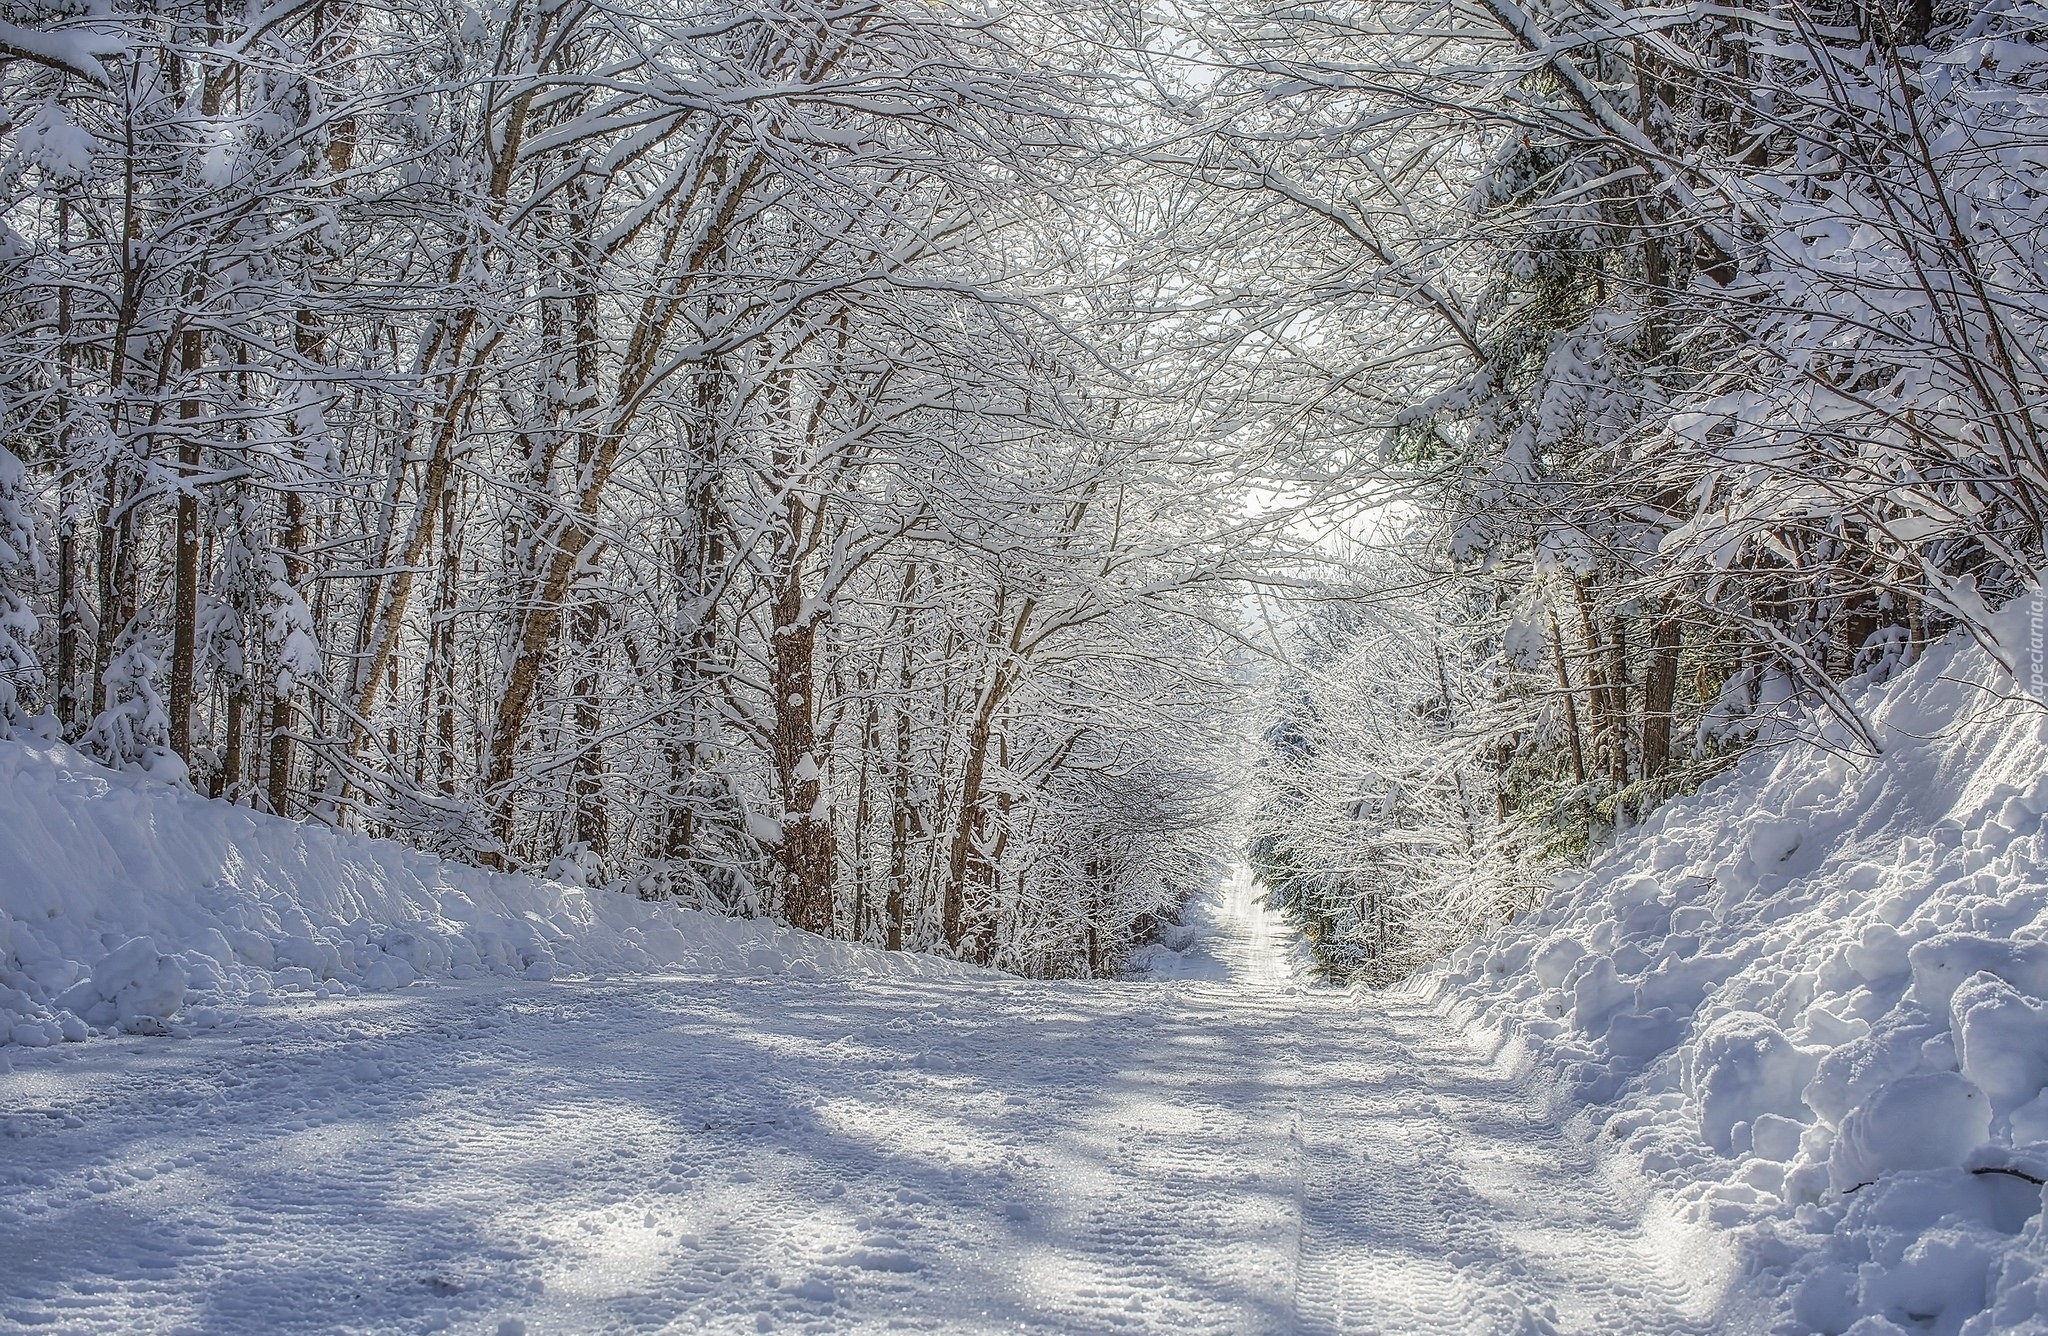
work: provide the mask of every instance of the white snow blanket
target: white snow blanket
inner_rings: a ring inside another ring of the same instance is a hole
[[[1282,939],[1241,869],[1199,904],[1174,977],[1132,982],[866,976],[489,979],[233,1010],[216,1029],[181,1040],[133,1038],[0,1051],[0,1329],[98,1336],[419,1336],[784,1333],[1101,1336],[1564,1336],[1723,1336],[1729,1266],[1704,1231],[1683,1229],[1544,1115],[1539,1088],[1491,1062],[1425,1004],[1296,986]]]
[[[397,988],[423,977],[598,975],[613,972],[935,976],[965,968],[933,958],[887,953],[746,921],[442,861],[401,844],[275,818],[94,764],[65,746],[0,742],[0,1044],[39,1046],[100,1032],[156,1034],[209,1026],[225,1004],[297,994],[318,997]]]
[[[1963,642],[1940,645],[1910,671],[1860,696],[1882,754],[1857,759],[1843,733],[1754,752],[1695,796],[1668,804],[1560,890],[1548,907],[1463,950],[1421,982],[1458,1021],[1548,1069],[1604,1142],[1623,1147],[1698,1220],[1734,1232],[1760,1287],[1787,1317],[1781,1330],[1862,1336],[2048,1333],[2048,1242],[2041,1223],[2048,1154],[2048,711],[1983,650]],[[2037,596],[2004,611],[1998,639],[2023,660],[2047,611]]]

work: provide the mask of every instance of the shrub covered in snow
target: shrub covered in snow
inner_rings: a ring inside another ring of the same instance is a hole
[[[1556,1072],[1606,1140],[1623,1145],[1702,1221],[1738,1231],[1758,1280],[1783,1315],[1783,1330],[1875,1336],[1894,1332],[2048,1334],[2048,1240],[2041,1215],[2048,1168],[2048,713],[1979,648],[1950,642],[1861,701],[1882,754],[1859,758],[1841,737],[1759,751],[1693,797],[1672,802],[1563,887],[1547,908],[1461,951],[1422,981],[1471,1026],[1524,1046]],[[2018,644],[2048,605],[2039,595],[2006,609],[2000,641]]]
[[[189,774],[184,761],[170,745],[170,719],[158,683],[168,656],[168,644],[151,611],[145,608],[125,627],[113,645],[113,657],[104,674],[107,704],[78,742],[81,751],[115,769],[138,771],[167,783],[183,783]]]
[[[41,565],[23,465],[9,449],[0,444],[0,740],[11,736],[26,720],[25,688],[40,684],[42,673],[34,651],[38,622],[29,600]]]

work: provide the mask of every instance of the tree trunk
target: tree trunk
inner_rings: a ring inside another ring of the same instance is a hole
[[[212,796],[237,800],[245,761],[246,689],[237,684],[230,689],[227,702],[225,747],[222,762],[213,782]]]
[[[199,382],[205,357],[204,335],[191,323],[208,294],[208,275],[202,261],[188,283],[185,298],[185,326],[180,335],[180,367],[185,393],[180,402],[177,459],[178,488],[173,539],[173,636],[168,692],[171,749],[190,765],[193,759],[193,733],[196,692],[196,647],[200,565],[197,478],[202,456],[199,423],[204,411]],[[203,124],[218,122],[230,78],[226,69],[202,70],[198,112]],[[217,45],[224,36],[218,6],[209,2],[206,27],[211,41]]]
[[[912,873],[910,858],[914,795],[912,769],[911,722],[908,710],[900,697],[895,713],[896,754],[894,766],[890,834],[890,875],[885,904],[885,947],[892,952],[903,949],[905,920]]]
[[[77,679],[80,621],[77,582],[78,563],[77,522],[73,513],[75,481],[72,456],[72,397],[74,366],[72,335],[72,286],[68,279],[58,285],[56,300],[56,330],[59,379],[57,400],[58,504],[57,603],[58,625],[54,698],[58,716],[67,736],[74,736],[82,721]],[[68,265],[70,228],[70,195],[61,195],[58,204],[58,245],[60,261]]]
[[[877,693],[881,666],[878,661],[872,677],[864,671],[856,672],[856,686],[862,701],[862,722],[856,806],[853,827],[854,846],[850,862],[855,879],[852,936],[855,941],[867,941],[868,918],[872,917],[870,831],[875,818],[873,793],[875,768],[881,755],[881,710]]]
[[[580,746],[572,771],[571,786],[574,811],[573,839],[602,862],[609,861],[609,818],[605,782],[606,763],[602,736],[601,687],[599,647],[609,620],[607,610],[594,594],[586,594],[575,618],[571,636],[584,653],[582,668],[576,680],[574,713]]]
[[[272,814],[287,815],[294,762],[293,732],[295,725],[294,695],[297,689],[295,678],[290,689],[274,693],[270,711],[266,806]],[[309,542],[304,502],[298,490],[286,490],[284,497],[279,546],[287,583],[294,589],[300,589],[305,576],[304,552]]]
[[[784,809],[780,840],[774,852],[782,877],[783,916],[794,927],[827,934],[833,927],[836,848],[826,802],[827,790],[816,725],[816,611],[807,607],[801,570],[793,565],[783,575],[773,611],[771,690],[774,697],[773,758]]]
[[[1662,780],[1669,769],[1671,734],[1679,665],[1682,626],[1678,619],[1674,600],[1667,597],[1661,603],[1650,633],[1649,654],[1644,680],[1641,743],[1641,762],[1643,778],[1653,781]]]
[[[1612,619],[1608,629],[1606,678],[1610,697],[1609,712],[1608,756],[1611,783],[1618,793],[1630,784],[1630,762],[1628,742],[1628,707],[1627,622],[1618,612]]]
[[[948,947],[957,953],[965,940],[967,892],[976,841],[983,823],[983,788],[995,713],[1009,686],[1000,664],[993,670],[989,684],[981,693],[967,739],[958,801],[959,814],[950,842],[942,912],[942,936]]]
[[[904,943],[904,930],[913,873],[910,852],[915,814],[913,727],[909,706],[916,686],[915,661],[911,650],[916,641],[916,610],[914,602],[919,570],[913,561],[905,565],[901,594],[902,629],[898,641],[897,681],[893,713],[895,751],[892,778],[890,838],[890,876],[885,907],[887,950],[902,950]]]
[[[1575,783],[1583,787],[1587,778],[1586,755],[1575,690],[1569,675],[1560,626],[1553,609],[1548,611],[1554,669],[1564,704],[1569,748]]]
[[[693,785],[705,766],[712,730],[705,704],[718,650],[718,599],[726,561],[726,520],[718,489],[725,387],[723,363],[714,358],[698,367],[692,386],[692,411],[688,428],[691,451],[682,479],[688,527],[676,554],[677,611],[676,646],[670,674],[670,713],[668,718],[671,780],[670,805],[665,815],[665,856],[672,861],[689,856],[695,836]]]
[[[121,632],[135,619],[138,609],[137,523],[134,484],[127,458],[130,449],[123,443],[107,465],[99,529],[100,621],[95,645],[93,698],[95,712],[107,709],[112,703],[104,676],[113,658],[113,647]]]
[[[186,328],[180,338],[181,366],[188,390],[180,405],[181,429],[177,445],[178,481],[174,531],[173,589],[173,634],[168,696],[172,749],[189,764],[193,758],[193,727],[199,567],[199,521],[196,477],[200,462],[199,422],[203,409],[194,384],[203,364],[203,340],[197,328]]]

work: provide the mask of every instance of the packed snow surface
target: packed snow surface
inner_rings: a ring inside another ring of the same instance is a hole
[[[721,946],[687,976],[432,979],[387,992],[274,993],[185,1038],[125,1035],[0,1053],[0,1328],[78,1332],[360,1333],[842,1332],[1473,1333],[1716,1331],[1728,1274],[1721,1255],[1609,1174],[1544,1114],[1541,1090],[1486,1060],[1426,1005],[1303,989],[1241,870],[1198,907],[1193,935],[1151,981],[1038,983],[888,969],[753,972]]]
[[[2021,681],[1969,642],[1952,642],[1859,699],[1880,752],[1872,757],[1844,732],[1755,752],[1695,796],[1663,806],[1537,914],[1463,951],[1424,981],[1418,995],[1557,1078],[1565,1103],[1587,1105],[1579,1126],[1631,1154],[1694,1221],[1728,1231],[1785,1333],[2048,1335],[2048,1239],[2042,1229],[2048,1134],[2048,711],[2041,706],[2048,606],[2039,595],[2004,610],[1998,636]]]

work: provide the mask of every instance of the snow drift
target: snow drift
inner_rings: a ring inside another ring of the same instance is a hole
[[[1732,1231],[1788,1333],[2048,1334],[2048,1239],[2042,1228],[2048,1145],[2048,723],[2036,683],[2018,683],[1975,644],[1955,640],[1859,698],[1881,754],[1857,759],[1841,734],[1757,751],[1694,796],[1669,803],[1563,886],[1547,907],[1457,953],[1421,981],[1459,1021],[1547,1066],[1602,1140],[1622,1146],[1699,1221]],[[2000,645],[2037,644],[2048,602],[2036,595],[1999,614]]]
[[[0,743],[0,1044],[43,1045],[102,1031],[155,1034],[208,1022],[223,1004],[402,987],[419,979],[627,972],[842,974],[864,972],[922,975],[962,969],[934,958],[898,955],[747,921],[443,861],[395,842],[275,818],[91,763],[67,746]]]

